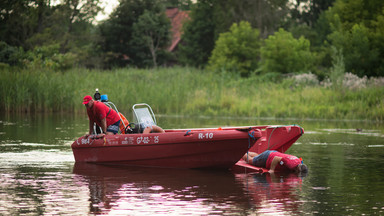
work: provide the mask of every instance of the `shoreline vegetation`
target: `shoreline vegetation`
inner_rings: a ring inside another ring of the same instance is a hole
[[[7,113],[32,113],[39,112],[50,113],[71,112],[75,113],[84,112],[84,107],[81,102],[85,95],[93,95],[97,87],[101,94],[107,94],[110,101],[114,103],[122,113],[126,115],[131,112],[132,105],[136,103],[147,103],[153,107],[155,113],[166,115],[217,116],[263,118],[332,119],[369,120],[382,122],[384,118],[384,78],[360,78],[347,72],[338,78],[326,79],[320,82],[314,74],[303,74],[284,76],[273,73],[261,75],[255,75],[245,78],[223,71],[219,73],[205,70],[185,67],[175,67],[173,68],[143,69],[117,69],[106,71],[101,70],[73,69],[67,71],[55,72],[44,70],[26,70],[10,68],[0,69],[0,94],[2,99],[0,103],[0,111]]]

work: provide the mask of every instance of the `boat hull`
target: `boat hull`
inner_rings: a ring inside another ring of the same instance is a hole
[[[249,151],[255,152],[260,154],[266,150],[276,150],[283,153],[289,149],[304,133],[304,129],[297,125],[289,125],[285,126],[260,126],[256,128],[261,130],[262,136],[252,147]]]
[[[72,144],[72,149],[76,162],[84,162],[108,164],[154,167],[189,168],[230,168],[238,162],[246,152],[251,151],[258,153],[268,150],[277,150],[284,153],[305,131],[299,126],[292,125],[290,126],[254,126],[222,128],[184,129],[167,130],[163,133],[141,134],[127,134],[81,137]],[[238,163],[236,166],[245,167]]]
[[[250,130],[230,129],[206,129],[184,130],[167,130],[166,133],[158,134],[135,134],[107,135],[103,137],[81,137],[72,144],[72,148],[76,162],[88,162],[108,164],[120,164],[138,166],[169,167],[178,168],[229,168],[235,164],[255,143],[261,136],[261,131],[255,128]]]

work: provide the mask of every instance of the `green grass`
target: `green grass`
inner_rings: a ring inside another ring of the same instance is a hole
[[[303,86],[294,86],[292,81],[286,80],[275,82],[262,80],[257,77],[241,78],[225,73],[217,74],[198,69],[177,67],[144,70],[138,69],[118,69],[110,71],[75,69],[64,72],[16,70],[9,68],[0,70],[0,111],[8,112],[84,112],[84,107],[81,102],[85,94],[93,95],[96,88],[103,94],[107,94],[110,101],[114,102],[122,113],[130,113],[133,104],[144,102],[150,104],[156,113],[162,114],[222,116],[243,117],[264,117],[318,119],[364,119],[380,121],[384,121],[384,86],[369,87],[357,90],[351,90],[340,88],[327,88],[319,85]]]

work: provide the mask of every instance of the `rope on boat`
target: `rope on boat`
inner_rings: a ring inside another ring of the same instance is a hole
[[[187,132],[186,130],[186,134],[183,136],[188,136],[191,131],[192,130],[188,130]]]
[[[254,137],[254,133],[255,131],[250,132],[252,133],[248,132],[249,138],[252,138],[253,140],[257,139]],[[249,145],[249,147],[250,147],[250,146]]]
[[[246,161],[248,164],[248,156],[249,150],[251,146],[250,142],[251,144],[251,137],[252,139],[252,140],[256,140],[255,136],[254,135],[255,131],[251,131],[253,132],[248,132],[248,144],[249,142],[247,153],[247,161]]]

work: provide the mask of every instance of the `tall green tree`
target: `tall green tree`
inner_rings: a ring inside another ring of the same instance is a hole
[[[97,14],[101,11],[101,7],[99,6],[100,0],[62,0],[62,6],[61,10],[63,19],[65,24],[65,29],[64,40],[61,49],[64,51],[69,49],[67,46],[70,41],[72,41],[81,35],[75,33],[76,29],[77,30],[75,25],[86,25],[94,21]]]
[[[215,40],[214,36],[215,32],[215,27],[213,13],[214,10],[213,5],[215,0],[200,0],[195,4],[193,5],[191,11],[189,15],[191,20],[184,24],[182,39],[182,43],[179,47],[178,57],[180,62],[186,65],[198,67],[203,66],[208,62],[208,59],[214,47]]]
[[[35,1],[29,0],[5,0],[0,3],[0,27],[0,39],[13,46],[22,46],[25,48],[32,48],[36,45],[41,45],[41,41],[35,44],[34,41],[40,41],[37,39],[32,39],[30,38],[46,35],[43,37],[50,37],[57,36],[57,38],[44,38],[45,41],[55,40],[55,43],[62,41],[63,46],[70,41],[76,40],[78,37],[70,37],[71,34],[75,32],[76,25],[91,24],[97,14],[101,9],[99,5],[99,0],[63,0],[56,5],[52,6],[50,0],[39,0]],[[84,25],[83,27],[76,30],[84,29]]]
[[[42,58],[37,50],[45,50],[54,47],[53,51],[57,51],[56,47],[59,46],[60,53],[53,53],[51,57],[46,56],[43,58],[53,58],[71,56],[71,61],[76,60],[73,64],[85,64],[79,62],[88,61],[92,52],[92,44],[95,34],[92,33],[94,17],[100,11],[99,0],[64,0],[57,2],[53,6],[51,0],[38,0],[34,1],[28,0],[6,0],[0,2],[0,8],[5,8],[0,10],[0,40],[4,41],[10,46],[19,47],[23,47],[27,54],[25,62],[40,62],[36,60]],[[68,58],[63,61],[69,61]]]
[[[122,67],[130,65],[135,66],[143,66],[143,54],[140,52],[138,56],[137,50],[131,48],[134,30],[134,24],[138,22],[139,17],[147,11],[157,14],[165,10],[158,1],[148,0],[121,0],[119,6],[113,11],[108,20],[100,24],[99,28],[102,39],[100,46],[102,52],[105,53],[104,59],[106,67]],[[150,55],[146,56],[151,59]]]
[[[260,0],[256,1],[252,0],[244,0],[240,1],[236,0],[230,0],[224,1],[216,0],[214,7],[214,17],[216,25],[215,34],[216,39],[220,33],[228,31],[230,27],[233,23],[238,23],[241,21],[246,21],[250,23],[252,27],[259,29],[261,37],[265,38],[269,35],[274,33],[280,27],[284,19],[286,19],[289,11],[288,8],[288,0]]]
[[[25,46],[25,41],[35,33],[37,24],[36,20],[37,16],[37,11],[35,6],[30,6],[35,2],[31,0],[4,0],[0,2],[0,40],[5,42],[11,46]]]
[[[332,33],[328,37],[330,43],[338,49],[343,51],[346,71],[354,73],[360,76],[383,76],[384,62],[384,47],[382,41],[384,40],[383,27],[379,24],[383,24],[384,6],[384,2],[377,0],[368,1],[358,0],[336,0],[334,6],[328,10],[326,15],[332,29]]]
[[[311,27],[315,26],[320,16],[324,11],[328,10],[328,8],[332,6],[335,1],[336,0],[298,0],[294,1],[290,1],[291,8],[290,10],[291,20],[292,20],[296,23],[301,24],[305,24]]]
[[[310,40],[312,49],[318,51],[323,52],[322,47],[324,43],[327,39],[327,35],[331,32],[330,27],[328,21],[325,17],[324,12],[328,10],[328,8],[332,6],[335,0],[298,0],[294,1],[290,1],[289,17],[284,25],[285,29],[289,29],[290,32],[297,38],[303,36]]]
[[[249,22],[243,21],[238,24],[234,23],[228,32],[220,34],[219,38],[216,42],[215,47],[210,58],[209,63],[209,68],[212,70],[218,70],[223,69],[237,73],[244,77],[246,77],[257,68],[257,64],[259,59],[259,52],[261,41],[260,43],[259,32],[257,29],[253,29]]]
[[[136,53],[136,65],[141,66],[152,66],[157,67],[158,63],[158,55],[161,50],[165,50],[166,46],[170,44],[169,43],[171,38],[170,31],[170,22],[163,11],[158,13],[154,13],[146,10],[139,18],[137,22],[133,26],[132,41],[131,39],[130,45]],[[153,59],[151,63],[149,63],[149,59]],[[147,58],[149,54],[150,58]]]
[[[205,66],[214,47],[215,42],[221,33],[227,32],[233,23],[238,23],[242,21],[246,21],[250,23],[252,27],[259,29],[260,33],[260,37],[265,38],[277,30],[281,25],[283,20],[286,19],[288,11],[288,0],[244,0],[240,1],[236,0],[229,0],[225,1],[215,0],[198,0],[191,10],[190,17],[190,21],[185,26],[182,38],[183,44],[180,48],[179,58],[182,63],[193,66]]]

